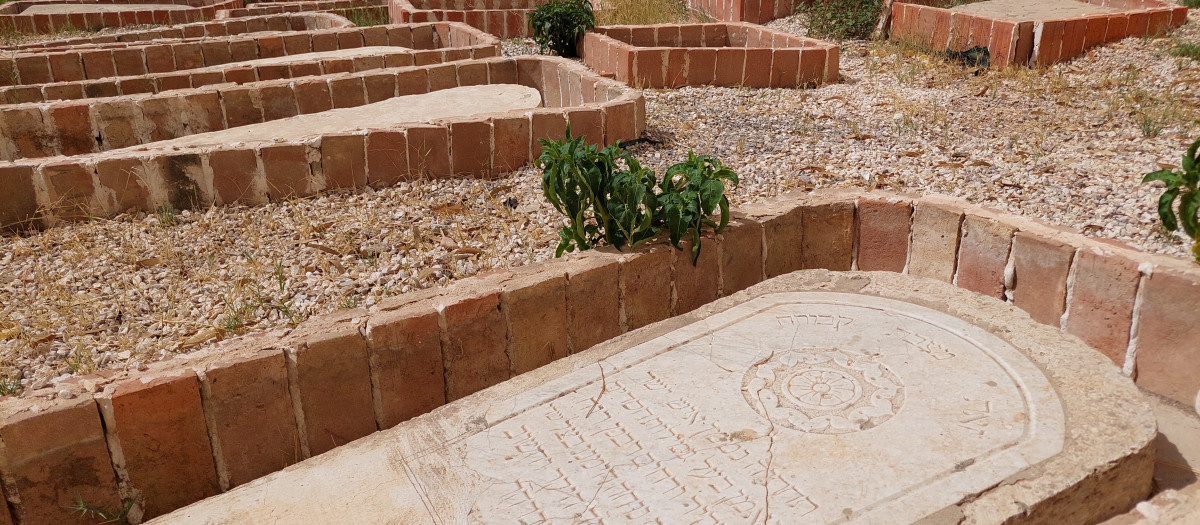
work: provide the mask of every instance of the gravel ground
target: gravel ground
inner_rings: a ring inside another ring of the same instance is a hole
[[[1159,188],[1139,183],[1143,173],[1177,163],[1190,138],[1200,132],[1200,62],[1169,55],[1175,41],[1200,42],[1200,25],[1195,20],[1165,39],[1128,39],[1043,71],[974,72],[892,43],[843,42],[840,82],[811,90],[692,88],[647,92],[649,142],[630,149],[658,172],[686,157],[688,149],[714,155],[738,172],[743,182],[731,198],[737,205],[795,189],[853,187],[947,194],[1119,240],[1151,252],[1185,256],[1189,246],[1178,237],[1161,235],[1154,210]],[[380,191],[331,194],[256,207],[225,207],[190,213],[135,215],[64,226],[27,236],[0,238],[0,394],[51,384],[73,374],[132,367],[253,330],[292,323],[342,307],[372,305],[387,296],[445,283],[497,267],[510,267],[552,258],[558,221],[540,195],[538,170],[529,167],[500,180],[419,181]],[[795,17],[771,22],[771,26],[803,34],[803,22]],[[506,54],[537,52],[529,43],[505,42]]]

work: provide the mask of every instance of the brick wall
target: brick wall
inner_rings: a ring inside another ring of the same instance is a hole
[[[464,58],[479,58],[500,55],[499,40],[466,25],[442,23],[416,26],[426,28],[415,31],[411,25],[394,25],[285,32],[267,35],[189,38],[153,43],[136,42],[95,44],[86,50],[58,52],[22,52],[0,60],[0,70],[15,67],[17,86],[0,87],[0,100],[13,104],[48,101],[110,97],[200,87],[213,84],[251,82],[432,63]],[[361,57],[316,59],[289,64],[239,66],[236,62],[324,51],[365,47],[397,47],[397,51]],[[213,70],[218,64],[230,66]]]
[[[119,33],[82,37],[63,38],[5,47],[9,51],[55,50],[80,46],[101,47],[105,44],[124,43],[164,39],[196,38],[229,36],[247,33],[270,31],[299,31],[325,29],[353,26],[350,22],[342,17],[325,13],[300,13],[282,15],[250,17],[175,25],[138,31],[123,31]]]
[[[963,50],[976,46],[988,46],[992,65],[1000,68],[1012,65],[1046,66],[1073,58],[1087,49],[1133,36],[1156,35],[1185,24],[1188,8],[1158,0],[1093,0],[1093,4],[1127,10],[1116,14],[1103,14],[1055,20],[1012,22],[950,11],[944,8],[897,2],[891,6],[890,20],[884,20],[884,27],[890,27],[891,38],[907,42],[934,51]]]
[[[108,27],[157,24],[181,24],[214,18],[218,11],[243,7],[242,0],[189,0],[187,1],[147,2],[118,1],[94,2],[109,4],[169,3],[192,5],[194,9],[165,10],[143,9],[116,12],[56,14],[0,14],[0,32],[14,32],[30,34],[48,34],[69,29],[80,30],[93,30]],[[18,2],[17,9],[23,9],[38,2]],[[63,1],[58,3],[88,3]]]
[[[939,196],[917,197],[881,192],[830,191],[785,196],[739,210],[725,232],[705,239],[699,265],[693,266],[687,253],[657,243],[626,254],[604,248],[510,271],[502,270],[386,300],[370,310],[343,310],[306,321],[295,329],[250,334],[137,371],[78,377],[46,389],[0,400],[3,488],[14,518],[23,524],[64,522],[75,494],[112,509],[140,493],[138,512],[150,517],[244,483],[331,448],[395,424],[625,332],[675,316],[773,276],[803,269],[892,271],[942,280],[1003,300],[1039,321],[1080,337],[1127,370],[1144,389],[1190,405],[1200,389],[1200,326],[1192,320],[1200,281],[1200,267],[1179,259],[1150,255],[1117,244]]]
[[[183,209],[238,202],[258,203],[343,187],[380,186],[415,177],[485,176],[517,169],[536,157],[538,137],[561,138],[568,122],[575,133],[601,144],[636,138],[644,129],[644,101],[639,92],[612,80],[601,78],[580,64],[555,57],[507,57],[254,83],[241,86],[219,86],[173,91],[159,95],[86,102],[11,106],[0,113],[9,129],[26,125],[0,146],[0,151],[87,148],[98,137],[110,149],[149,144],[172,137],[374,102],[394,97],[475,84],[522,84],[542,93],[543,108],[384,129],[361,130],[282,143],[262,143],[160,150],[133,148],[101,153],[82,153],[70,158],[27,159],[0,165],[0,191],[9,203],[0,209],[0,227],[35,227],[83,216],[110,216],[130,209],[153,210],[167,204]],[[508,145],[504,148],[474,147],[458,138],[482,135],[488,143]],[[410,26],[415,30],[448,29],[449,23]],[[463,48],[431,51],[457,54]],[[478,48],[494,54],[493,46]]]
[[[525,37],[531,34],[527,16],[546,0],[418,0],[414,2],[407,0],[390,0],[389,12],[393,23],[410,22],[453,21],[462,22],[481,30],[503,38]]]
[[[729,22],[746,22],[762,24],[775,19],[789,16],[793,14],[800,3],[804,3],[804,0],[687,0],[688,7],[702,12],[717,20]]]
[[[640,88],[670,88],[706,85],[753,88],[810,86],[837,80],[840,48],[835,44],[793,35],[749,23],[625,26],[600,27],[585,35],[581,45],[581,57],[586,64],[602,74]]]

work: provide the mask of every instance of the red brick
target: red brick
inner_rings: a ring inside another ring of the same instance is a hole
[[[931,48],[937,50],[934,40],[938,19],[938,9],[923,6],[919,8],[914,17],[915,23],[911,38],[913,43],[919,47]]]
[[[35,225],[34,218],[37,211],[37,200],[33,182],[33,166],[22,166],[8,163],[0,167],[0,186],[6,191],[0,192],[0,230],[21,230]]]
[[[64,219],[75,219],[84,218],[90,215],[91,203],[95,190],[91,170],[80,162],[74,161],[63,161],[42,165],[40,169],[44,180],[49,191],[49,200],[53,205],[51,210],[55,216]]]
[[[1142,299],[1138,308],[1136,335],[1134,346],[1136,353],[1137,383],[1141,387],[1188,405],[1193,403],[1200,388],[1200,324],[1196,323],[1194,306],[1200,290],[1197,273],[1158,267],[1143,282]]]
[[[237,486],[295,463],[303,458],[290,394],[284,353],[276,348],[247,355],[228,358],[205,368],[204,410],[214,425],[209,429],[220,443],[221,463],[225,466],[230,487]]]
[[[568,355],[569,350],[566,305],[566,280],[564,274],[547,271],[522,276],[507,283],[501,295],[501,308],[507,320],[510,334],[508,351],[512,364],[513,374],[523,374]]]
[[[328,31],[320,31],[311,33],[311,40],[312,44],[311,51],[314,52],[333,51],[338,49],[338,38],[335,33]]]
[[[801,52],[799,76],[799,85],[806,86],[814,86],[822,82],[826,74],[826,61],[828,58],[828,51],[818,48],[803,48]]]
[[[1119,255],[1100,253],[1084,247],[1077,252],[1073,270],[1073,278],[1070,286],[1067,318],[1065,327],[1068,332],[1078,336],[1090,345],[1103,353],[1119,366],[1125,364],[1134,301],[1139,279],[1139,272],[1136,262]]]
[[[687,58],[687,85],[697,86],[704,85],[712,85],[715,79],[715,72],[717,56],[717,49],[705,48],[703,49],[693,49],[688,51]]]
[[[949,42],[947,46],[949,50],[962,51],[970,47],[968,44],[971,35],[971,31],[975,18],[969,15],[962,13],[952,13],[949,37]]]
[[[236,66],[228,68],[223,71],[224,82],[243,84],[250,83],[257,81],[257,77],[254,68],[247,66]]]
[[[371,130],[367,135],[366,152],[367,174],[367,184],[375,188],[388,186],[409,178],[407,163],[407,141],[404,131]]]
[[[915,276],[931,278],[951,283],[955,272],[956,256],[962,219],[961,211],[952,207],[923,202],[916,205],[912,218],[913,237],[910,247],[908,273]]]
[[[291,88],[286,85],[260,85],[259,90],[264,121],[270,121],[294,116],[300,114],[295,94]]]
[[[431,306],[415,306],[372,315],[366,330],[372,368],[378,385],[380,408],[378,428],[386,429],[445,404],[445,383],[438,314]]]
[[[469,119],[445,121],[449,127],[451,144],[450,149],[453,174],[458,175],[468,174],[477,175],[491,174],[492,129],[489,121],[470,118]]]
[[[1120,41],[1128,36],[1128,27],[1129,19],[1127,14],[1115,14],[1108,17],[1109,21],[1104,42],[1109,43]]]
[[[880,271],[903,272],[907,263],[909,239],[911,231],[913,209],[910,202],[902,200],[867,198],[860,198],[858,202],[858,237],[857,268],[862,271]]]
[[[762,224],[764,235],[764,265],[766,278],[771,278],[801,269],[802,251],[802,223],[803,209],[794,202],[778,203],[774,207],[748,212],[751,218]]]
[[[994,20],[984,17],[972,17],[971,32],[967,47],[981,46],[986,46],[990,44],[991,40],[991,30]]]
[[[267,185],[267,193],[274,201],[294,196],[307,196],[314,192],[309,165],[306,154],[305,145],[281,144],[277,145],[264,146],[259,150]]]
[[[798,84],[800,61],[800,49],[775,49],[772,54],[770,73],[771,74],[770,87],[783,88],[789,88],[796,87]]]
[[[573,136],[583,136],[586,142],[593,144],[604,144],[603,116],[600,110],[595,108],[568,109],[566,114]]]
[[[69,52],[65,53],[56,53],[47,55],[52,74],[53,80],[57,82],[78,81],[86,78],[84,71],[82,62],[79,54],[74,52]]]
[[[258,59],[258,48],[255,40],[247,38],[245,39],[229,40],[230,62],[241,62]],[[307,42],[307,35],[299,35]]]
[[[131,483],[142,493],[145,518],[151,518],[219,493],[220,489],[202,407],[199,381],[194,371],[187,370],[149,380],[141,379],[130,380],[118,385],[112,395],[112,414]]]
[[[396,71],[396,95],[401,96],[427,93],[429,90],[429,82],[427,76],[427,72],[423,69],[411,69]]]
[[[15,63],[19,78],[20,84],[39,84],[52,82],[53,80],[51,69],[51,65],[47,57],[43,55],[35,56],[20,56],[15,59]]]
[[[443,353],[446,382],[447,401],[452,401],[499,383],[510,377],[510,363],[508,359],[505,320],[500,308],[499,291],[494,290],[474,293],[461,292],[459,296],[448,298],[442,312],[445,329],[445,342]]]
[[[823,83],[837,83],[840,79],[839,73],[840,63],[840,48],[835,46],[828,49],[825,61],[825,67],[821,81]]]
[[[4,444],[6,489],[15,488],[21,501],[15,508],[19,523],[53,525],[77,522],[77,516],[71,509],[79,498],[93,506],[109,509],[122,508],[117,484],[97,406],[91,397],[66,401],[42,402],[37,412],[25,411],[7,417],[0,429],[0,439]]]
[[[144,210],[151,209],[149,182],[144,175],[145,170],[140,159],[134,158],[99,159],[95,168],[99,184],[110,191],[102,194],[108,195],[110,200],[104,203],[104,208],[112,212],[123,212],[131,210]]]
[[[206,41],[201,44],[201,52],[206,66],[210,66],[226,64],[232,61],[232,55],[227,41]]]
[[[1083,52],[1088,22],[1086,18],[1076,18],[1067,20],[1064,27],[1063,42],[1060,52],[1059,60],[1064,61],[1077,56]]]
[[[301,329],[303,333],[291,334],[297,341],[289,351],[289,359],[294,358],[295,376],[293,380],[299,394],[308,446],[311,455],[315,456],[374,432],[376,428],[367,346],[356,325],[344,322],[318,324]]]
[[[333,78],[328,80],[329,87],[334,108],[344,108],[360,106],[366,104],[365,91],[361,77],[353,76],[355,77]]]
[[[1107,16],[1093,16],[1086,19],[1087,23],[1083,48],[1088,49],[1104,43],[1109,19]]]
[[[214,191],[217,201],[222,204],[231,204],[239,201],[244,203],[255,204],[265,202],[265,196],[259,194],[258,183],[262,176],[259,170],[257,157],[253,149],[212,150],[209,155],[209,164],[212,172]]]
[[[146,57],[147,69],[149,73],[162,73],[175,71],[174,55],[171,51],[171,47],[167,45],[154,45],[143,48]]]
[[[1149,34],[1149,29],[1150,13],[1147,11],[1135,11],[1129,13],[1129,21],[1127,30],[1129,36],[1144,36]]]
[[[951,19],[951,12],[944,9],[937,9],[934,24],[934,30],[932,36],[931,48],[936,51],[944,51],[949,43]]]
[[[429,88],[430,92],[457,87],[457,81],[456,68],[452,63],[439,66],[431,67],[427,69]]]
[[[532,137],[531,148],[531,159],[537,159],[541,154],[540,139],[553,140],[561,140],[565,139],[567,122],[564,113],[559,110],[534,110],[531,114]]]
[[[1148,23],[1147,35],[1156,36],[1162,35],[1171,29],[1172,21],[1172,12],[1165,9],[1152,11]]]
[[[223,73],[220,71],[205,71],[203,72],[195,72],[191,74],[191,83],[192,87],[199,87],[209,85],[219,84],[225,81]]]
[[[682,250],[672,249],[673,278],[674,296],[673,314],[677,315],[689,312],[717,299],[719,295],[721,282],[720,275],[720,266],[722,257],[716,236],[708,232],[701,237],[700,250],[697,259],[693,263],[692,243],[694,239],[688,238],[681,241]]]
[[[720,252],[722,282],[721,283],[721,294],[726,296],[745,289],[762,281],[763,277],[763,229],[760,223],[750,218],[742,217],[732,219],[725,229],[720,233],[718,245]]]
[[[492,119],[493,136],[493,170],[497,173],[513,171],[529,163],[531,146],[531,122],[529,116],[522,114],[509,114],[508,116],[496,117]]]
[[[742,77],[746,62],[746,52],[744,49],[724,48],[718,48],[716,58],[716,69],[714,85],[724,87],[738,87],[742,85]]]
[[[389,45],[388,34],[388,28],[380,26],[375,26],[371,27],[364,27],[361,29],[364,46],[371,47],[380,47]]]
[[[329,110],[333,108],[329,87],[325,79],[310,79],[295,81],[294,88],[298,109],[301,114],[307,114],[316,113]]]
[[[1033,65],[1034,27],[1034,22],[1022,22],[1017,25],[1016,37],[1017,41],[1014,46],[1014,53],[1010,65],[1015,66],[1026,66]]]
[[[359,188],[365,186],[367,181],[365,150],[365,136],[360,134],[338,134],[322,136],[320,147],[322,160],[322,167],[326,181],[326,187],[330,189],[347,188]]]
[[[744,74],[743,83],[744,87],[757,88],[765,88],[770,87],[771,67],[771,57],[772,53],[771,49],[755,48],[745,49],[746,57],[745,59],[746,63]]]
[[[408,142],[407,147],[407,155],[410,173],[417,177],[443,177],[453,174],[450,161],[450,140],[448,128],[444,126],[428,125],[410,126],[406,129]]]
[[[181,43],[170,46],[174,54],[175,65],[176,69],[180,71],[199,68],[204,66],[204,59],[201,45],[198,43]]]
[[[285,56],[286,52],[284,46],[282,36],[265,36],[258,39],[259,53],[260,58],[271,58]],[[314,42],[316,37],[314,33]]]
[[[672,247],[665,244],[650,245],[628,254],[622,260],[620,266],[620,286],[627,330],[633,330],[670,317],[671,313],[671,286],[670,271]]]
[[[396,95],[396,80],[394,74],[382,73],[363,75],[362,80],[363,87],[366,93],[366,103],[372,103],[377,102],[391,98]]]
[[[1013,304],[1029,313],[1034,320],[1058,328],[1061,322],[1061,318],[1066,309],[1066,290],[1069,270],[1075,253],[1075,247],[1026,232],[1016,232],[1013,241],[1013,280],[1011,293]]]
[[[57,105],[49,107],[61,144],[60,153],[64,155],[76,155],[96,151],[97,145],[95,138],[96,134],[93,128],[89,109],[90,105],[86,103],[65,105]]]
[[[992,38],[989,46],[992,51],[991,57],[991,64],[998,68],[1002,68],[1007,67],[1012,59],[1012,52],[1014,49],[1014,39],[1017,38],[1017,28],[1016,24],[1009,22],[998,21],[993,25]]]
[[[590,253],[572,260],[567,267],[566,308],[572,353],[579,353],[621,333],[619,275],[617,258]]]
[[[803,232],[800,257],[801,269],[825,269],[839,271],[850,271],[852,264],[854,236],[855,210],[853,201],[836,201],[802,206],[801,228]]]
[[[1004,275],[1009,256],[1014,229],[1002,223],[968,214],[963,223],[955,285],[959,287],[1002,300],[1005,292]]]

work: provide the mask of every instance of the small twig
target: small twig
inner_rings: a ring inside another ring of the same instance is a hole
[[[607,388],[606,378],[605,373],[601,364],[597,362],[597,365],[600,369],[602,381],[602,386],[601,390],[596,397],[592,406],[589,410],[585,416],[586,420],[591,414],[598,406],[599,402],[602,397],[606,392]]]

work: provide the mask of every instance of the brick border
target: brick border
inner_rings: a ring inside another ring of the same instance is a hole
[[[247,84],[253,82],[416,65],[424,65],[462,59],[500,56],[499,39],[463,24],[438,23],[413,25],[388,25],[288,32],[263,36],[204,37],[146,44],[141,42],[103,44],[94,49],[62,52],[23,52],[0,60],[0,70],[15,68],[18,86],[0,87],[0,100],[13,104],[111,97],[199,87],[225,83]],[[366,46],[406,48],[389,53],[351,58],[327,58],[284,65],[238,66],[237,62],[315,52],[357,48]],[[215,66],[229,66],[216,70],[210,70]]]
[[[86,37],[77,37],[51,40],[8,47],[4,48],[11,51],[48,50],[79,46],[93,46],[106,44],[140,42],[152,40],[230,36],[239,34],[269,31],[298,31],[327,29],[354,26],[343,17],[326,13],[297,13],[295,14],[251,17],[184,24],[138,31],[132,31]]]
[[[389,11],[392,21],[396,23],[446,21],[463,22],[473,27],[503,38],[525,37],[531,35],[527,16],[547,0],[424,0],[420,8],[409,0],[390,0]]]
[[[840,48],[836,44],[794,35],[748,23],[718,23],[712,24],[625,26],[599,27],[585,35],[581,45],[583,62],[600,73],[639,88],[670,88],[710,85],[726,87],[787,88],[818,85],[838,78]]]
[[[890,26],[890,38],[911,43],[920,47],[936,51],[952,50],[959,51],[976,46],[989,47],[992,66],[1002,68],[1010,65],[1047,66],[1073,58],[1093,47],[1131,37],[1159,34],[1186,23],[1188,8],[1160,0],[1088,0],[1092,4],[1125,10],[1119,13],[1050,20],[1012,22],[952,11],[943,8],[906,2],[892,3],[889,14],[886,10],[879,26],[886,31]]]
[[[64,0],[55,3],[88,3],[133,5],[147,3],[170,3],[192,5],[194,9],[165,10],[151,9],[142,9],[119,12],[23,15],[18,13],[26,8],[44,3],[21,0],[4,5],[4,11],[13,10],[16,14],[0,14],[0,32],[16,32],[30,34],[46,34],[69,29],[93,30],[108,27],[118,27],[146,24],[174,25],[213,19],[220,10],[242,8],[242,0],[157,0],[113,0],[88,2]]]
[[[728,22],[747,22],[759,24],[764,24],[772,20],[789,16],[795,12],[798,5],[805,2],[801,0],[687,0],[688,7],[704,13],[718,20]]]
[[[283,1],[270,0],[253,3],[241,8],[226,10],[219,14],[219,18],[234,18],[292,13],[313,12],[334,12],[373,8],[377,8],[380,15],[387,16],[387,0],[317,0]]]
[[[222,342],[211,348],[150,365],[149,370],[77,377],[39,391],[0,400],[3,489],[20,523],[52,523],[79,492],[89,501],[113,505],[141,494],[150,516],[249,481],[330,448],[320,437],[336,436],[336,445],[380,430],[625,332],[678,315],[770,277],[802,269],[854,270],[881,266],[914,276],[930,275],[967,289],[979,289],[1031,314],[1034,319],[1086,340],[1113,337],[1117,352],[1106,353],[1144,389],[1189,405],[1200,388],[1200,327],[1190,318],[1200,284],[1200,268],[1184,260],[1141,253],[1129,247],[944,197],[836,190],[787,195],[741,209],[727,230],[705,241],[701,264],[693,267],[687,254],[657,243],[626,254],[603,248],[509,271],[502,270],[385,300],[370,310],[345,310],[310,319],[295,329],[262,332]],[[310,391],[338,392],[337,400],[308,395]],[[39,474],[53,470],[72,474],[46,479]],[[1125,323],[1096,322],[1108,315]]]
[[[578,63],[555,57],[498,57],[441,64],[256,83],[231,87],[209,87],[129,100],[50,104],[58,129],[75,130],[83,137],[96,133],[116,146],[147,144],[200,129],[213,130],[449,88],[490,83],[524,85],[540,90],[544,105],[535,109],[326,135],[281,143],[269,142],[161,151],[133,148],[61,158],[26,159],[0,164],[0,194],[11,204],[0,210],[0,227],[39,227],[83,217],[110,216],[130,209],[153,210],[167,204],[182,209],[237,202],[253,204],[277,199],[311,195],[325,189],[379,187],[418,177],[487,176],[517,169],[538,156],[537,137],[561,138],[567,124],[591,142],[609,144],[638,137],[644,129],[644,99],[639,91],[597,75]],[[36,123],[37,105],[3,113],[10,130],[20,122]],[[27,139],[2,147],[36,147]],[[29,128],[19,136],[32,138],[40,132]],[[412,27],[449,26],[443,23]]]

